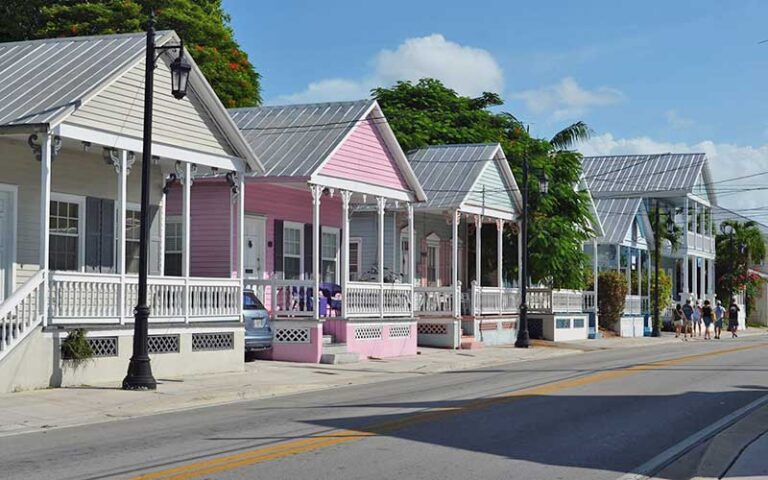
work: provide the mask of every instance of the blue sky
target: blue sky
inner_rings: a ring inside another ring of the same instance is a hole
[[[236,37],[262,76],[266,103],[338,100],[362,97],[371,86],[392,83],[395,79],[435,76],[463,94],[472,95],[488,89],[497,91],[508,101],[502,108],[531,123],[531,132],[544,137],[575,120],[585,120],[596,132],[596,137],[581,149],[587,154],[705,151],[710,157],[715,179],[768,170],[768,44],[757,44],[768,37],[768,1],[612,1],[466,2],[389,0],[385,2],[339,1],[224,0],[224,6],[231,15]],[[723,196],[721,203],[734,208],[768,205],[768,198],[746,194]]]

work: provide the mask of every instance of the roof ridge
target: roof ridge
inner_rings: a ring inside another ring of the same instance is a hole
[[[364,99],[341,101],[307,103],[291,104],[267,105],[233,108],[227,110],[231,112],[239,112],[257,110],[280,109],[294,109],[312,107],[316,108],[319,107],[344,105],[367,104],[375,102],[375,99],[371,98],[372,99]]]
[[[664,152],[666,153],[642,154],[625,154],[603,155],[599,155],[583,156],[581,160],[585,160],[598,158],[602,159],[613,158],[636,157],[659,157],[677,155],[693,156],[700,155],[706,155],[706,152],[681,152],[677,153],[671,152]]]
[[[80,42],[110,39],[116,39],[126,37],[146,37],[146,32],[140,31],[138,32],[128,32],[115,34],[97,35],[77,36],[67,37],[69,36],[22,40],[7,42],[0,42],[0,47],[5,47],[24,44],[34,44],[50,42]],[[175,31],[171,30],[161,30],[156,32],[156,35],[166,35]]]

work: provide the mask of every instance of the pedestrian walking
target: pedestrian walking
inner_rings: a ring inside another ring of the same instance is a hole
[[[719,299],[716,303],[716,306],[714,310],[715,314],[715,339],[720,339],[723,326],[723,322],[725,311],[724,306],[723,308],[722,303]]]
[[[693,330],[697,336],[701,336],[702,332],[702,312],[701,301],[697,300],[693,309],[692,319],[693,323]]]
[[[677,304],[673,311],[673,325],[675,329],[675,338],[679,338],[681,332],[683,327],[684,322],[683,319],[684,315],[681,304]]]
[[[693,308],[691,304],[691,300],[687,298],[686,303],[682,308],[683,314],[683,339],[687,342],[687,334],[691,328],[691,336],[693,335],[692,328]]]
[[[702,318],[704,325],[704,339],[707,340],[711,339],[711,328],[713,321],[713,310],[709,301],[710,300],[705,300],[702,309]]]
[[[730,304],[728,312],[729,316],[728,329],[732,334],[732,338],[737,338],[738,323],[738,316],[740,309],[736,302],[735,296],[733,297]]]

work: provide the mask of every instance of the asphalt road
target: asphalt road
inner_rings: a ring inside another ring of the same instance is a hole
[[[615,351],[604,351],[477,370],[427,375],[419,378],[185,411],[142,418],[0,438],[0,479],[105,479],[110,478],[304,479],[616,479],[736,410],[768,394],[768,338],[763,336],[734,340],[689,342]]]

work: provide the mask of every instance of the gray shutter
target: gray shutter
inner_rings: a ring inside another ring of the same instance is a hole
[[[305,278],[311,278],[313,271],[312,267],[313,265],[313,236],[313,229],[312,224],[305,224],[304,227],[304,274]]]
[[[115,202],[110,199],[103,199],[101,202],[101,238],[100,253],[101,273],[115,273]]]
[[[161,275],[160,265],[161,263],[160,259],[162,247],[161,229],[159,207],[156,205],[150,205],[148,218],[150,227],[149,259],[148,272],[151,275]]]
[[[273,274],[279,278],[282,278],[283,268],[283,221],[275,219],[274,221],[273,244]]]
[[[85,258],[84,260],[86,272],[100,272],[101,262],[101,199],[90,197],[86,197],[85,227]]]

